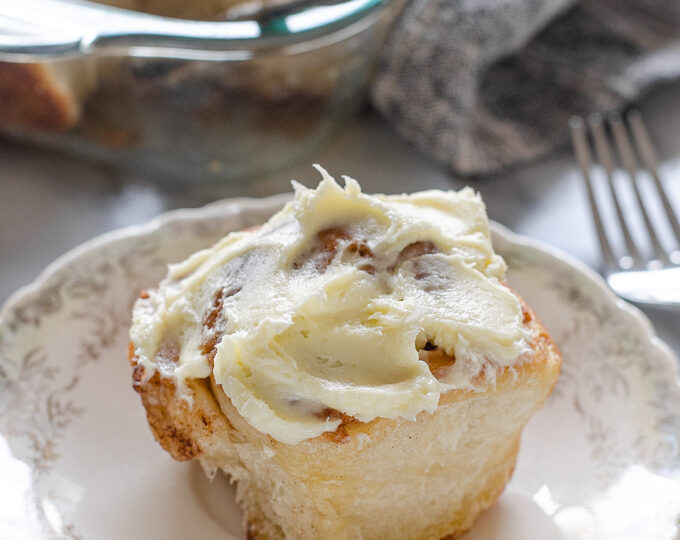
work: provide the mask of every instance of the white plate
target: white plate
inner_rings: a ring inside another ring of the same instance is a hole
[[[138,396],[132,391],[126,355],[130,307],[139,290],[155,284],[165,273],[165,265],[212,243],[226,232],[261,223],[282,204],[282,196],[259,200],[227,200],[196,210],[174,211],[146,225],[109,234],[85,244],[51,265],[34,284],[18,292],[0,312],[0,539],[187,539],[243,538],[232,489],[223,477],[209,483],[196,463],[176,463],[152,440]],[[560,253],[494,225],[495,246],[509,264],[509,280],[541,317],[564,354],[563,372],[554,393],[525,430],[515,475],[498,503],[478,520],[466,540],[621,540],[668,540],[679,537],[680,493],[680,391],[675,357],[654,335],[648,321],[635,309],[616,299],[596,274]]]

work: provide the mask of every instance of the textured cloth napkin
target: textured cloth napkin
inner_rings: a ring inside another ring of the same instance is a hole
[[[392,33],[372,85],[372,102],[404,137],[461,175],[486,175],[542,156],[565,143],[568,137],[567,120],[571,115],[620,108],[657,83],[680,77],[680,0],[410,0]]]

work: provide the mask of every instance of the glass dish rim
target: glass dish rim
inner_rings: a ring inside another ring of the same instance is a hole
[[[372,26],[389,5],[397,4],[399,0],[344,0],[330,5],[316,2],[304,5],[300,9],[282,13],[263,20],[254,19],[234,21],[202,21],[161,16],[97,3],[89,0],[36,0],[52,10],[63,8],[80,24],[80,30],[73,33],[59,33],[59,29],[36,24],[34,34],[15,36],[0,35],[0,60],[19,62],[37,62],[86,56],[126,56],[216,61],[245,60],[257,56],[277,54],[294,54],[316,49],[348,38]],[[33,14],[20,6],[19,14],[27,18]]]

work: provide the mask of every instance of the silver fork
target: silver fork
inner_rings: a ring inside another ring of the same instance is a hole
[[[569,123],[575,155],[583,177],[603,258],[603,273],[610,287],[623,298],[638,304],[680,311],[680,225],[658,174],[656,154],[639,112],[633,110],[624,118],[617,114],[611,114],[605,118],[598,114],[590,116],[586,122],[581,117],[572,117]],[[617,224],[625,245],[623,252],[617,255],[604,223],[602,211],[602,196],[597,195],[592,172],[596,165],[593,160],[590,141],[592,141],[596,158],[605,172],[606,192],[614,207]],[[635,205],[640,213],[653,256],[644,256],[631,233],[630,219],[626,218],[615,180],[617,170],[620,182],[629,182],[634,193]],[[640,187],[640,176],[645,173],[651,177],[655,192],[661,202],[671,239],[666,244],[674,243],[672,248],[664,247],[660,232],[652,220],[649,200],[644,197]]]

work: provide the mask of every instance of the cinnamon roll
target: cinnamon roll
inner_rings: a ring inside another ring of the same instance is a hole
[[[550,394],[560,372],[560,353],[535,315],[505,282],[505,262],[493,250],[483,201],[470,187],[457,192],[426,191],[409,195],[367,195],[348,177],[343,188],[321,168],[323,179],[315,190],[294,183],[296,197],[259,229],[229,234],[215,245],[174,266],[156,289],[144,292],[134,308],[130,350],[134,388],[140,394],[152,432],[160,444],[178,460],[199,459],[209,475],[221,469],[235,480],[250,537],[266,539],[437,539],[462,533],[500,494],[513,472],[522,428]]]

